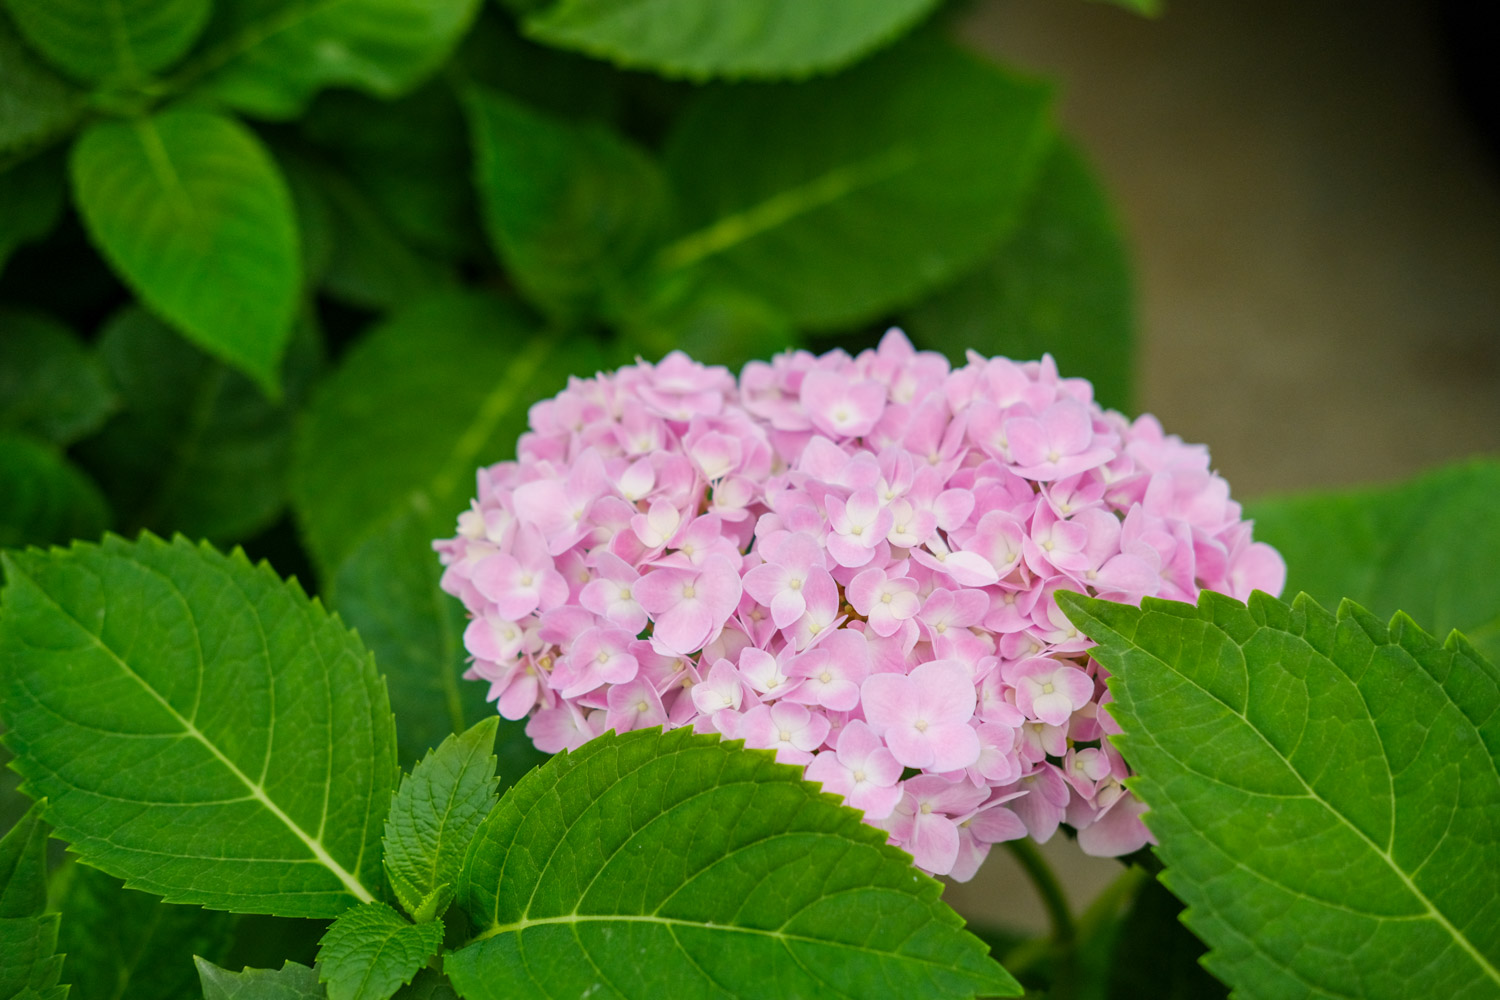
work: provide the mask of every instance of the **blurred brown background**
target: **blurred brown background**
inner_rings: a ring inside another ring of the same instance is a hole
[[[1442,28],[1443,8],[1410,0],[1168,0],[1165,15],[1151,22],[1105,4],[1065,0],[981,0],[963,30],[975,48],[1059,82],[1062,123],[1086,148],[1116,203],[1136,261],[1139,321],[1138,408],[1158,414],[1167,430],[1210,445],[1216,465],[1240,498],[1308,488],[1390,481],[1449,460],[1500,449],[1500,170],[1456,96]],[[976,880],[945,895],[962,913],[992,923],[1042,930],[1046,920],[1034,894],[1004,850],[995,850]],[[1076,911],[1120,870],[1117,862],[1086,858],[1061,835],[1042,849],[1064,877]]]

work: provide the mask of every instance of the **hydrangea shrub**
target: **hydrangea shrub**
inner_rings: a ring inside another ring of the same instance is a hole
[[[541,751],[575,749],[608,730],[687,727],[766,748],[842,797],[932,873],[970,879],[993,843],[1028,836],[1045,842],[1066,822],[1090,855],[1126,855],[1151,842],[1139,802],[1123,785],[1128,766],[1106,736],[1120,731],[1105,711],[1107,674],[1056,599],[1065,590],[1135,605],[1148,596],[1191,602],[1205,589],[1245,600],[1255,589],[1279,595],[1286,569],[1276,550],[1256,540],[1204,447],[1184,443],[1148,415],[1132,420],[1096,405],[1088,381],[1061,377],[1050,357],[1026,363],[974,355],[959,369],[893,330],[863,354],[791,352],[746,366],[740,378],[677,353],[585,379],[533,407],[517,458],[479,470],[477,496],[453,538],[437,542],[445,588],[468,607],[469,677],[486,683],[501,715],[520,720]]]

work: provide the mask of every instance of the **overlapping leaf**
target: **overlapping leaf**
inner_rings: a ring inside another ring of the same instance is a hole
[[[1212,948],[1204,964],[1242,996],[1410,997],[1414,988],[1426,995],[1461,998],[1500,997],[1500,673],[1457,634],[1441,644],[1399,613],[1388,627],[1350,601],[1331,614],[1303,595],[1290,606],[1259,593],[1247,605],[1207,592],[1196,606],[1147,599],[1141,609],[1067,594],[1059,598],[1078,627],[1100,644],[1092,654],[1112,672],[1113,713],[1125,730],[1119,746],[1131,765],[1167,870],[1162,880],[1189,905],[1184,920]]]
[[[62,543],[74,538],[98,537],[109,526],[109,510],[96,485],[53,445],[13,432],[0,431],[0,548]]]
[[[668,143],[667,163],[688,232],[658,254],[662,270],[709,267],[725,280],[766,299],[801,327],[832,328],[865,322],[910,303],[976,265],[1011,232],[1050,141],[1046,90],[933,38],[919,38],[837,77],[805,84],[708,90],[682,117]]]
[[[62,176],[53,156],[35,156],[0,172],[0,273],[4,269],[12,254],[20,247],[45,237],[52,231],[61,215],[65,194]],[[4,39],[0,36],[0,51],[3,51]]]
[[[527,33],[536,40],[606,58],[621,65],[700,80],[713,77],[771,79],[794,78],[836,70],[901,35],[936,6],[936,0],[827,0],[815,4],[794,0],[741,0],[729,4],[701,3],[690,0],[561,0],[529,15],[524,22]]]
[[[95,0],[4,0],[25,38],[55,65],[84,82],[136,81],[170,66],[188,50],[206,24],[211,8],[210,0],[113,0],[104,4]]]
[[[278,363],[292,331],[300,281],[296,224],[289,194],[277,168],[253,134],[230,118],[200,111],[178,110],[125,121],[100,122],[90,126],[74,147],[71,166],[77,204],[91,234],[111,264],[149,306],[209,352],[245,371],[269,390],[276,388]]]
[[[0,840],[0,996],[42,1000],[62,1000],[68,987],[58,985],[64,957],[56,952],[59,914],[45,912],[47,897],[46,843],[49,830],[41,818],[42,805],[34,805]]]
[[[237,973],[221,968],[199,957],[197,964],[204,1000],[326,1000],[326,994],[314,970],[294,962],[288,962],[279,970],[247,968]]]
[[[27,47],[4,14],[0,12],[0,151],[22,149],[36,145],[65,131],[76,123],[83,111],[82,95],[40,62]]]
[[[942,350],[957,364],[963,364],[966,350],[973,349],[984,355],[1028,359],[1051,353],[1064,373],[1089,378],[1102,405],[1128,410],[1132,396],[1134,307],[1128,255],[1104,193],[1078,148],[1064,139],[1054,145],[1016,229],[997,254],[969,274],[907,314],[903,326],[921,345]]]
[[[0,428],[24,432],[64,446],[97,430],[119,402],[98,358],[91,353],[68,328],[40,313],[0,312]]]
[[[322,939],[318,957],[319,977],[327,986],[329,1000],[387,1000],[404,984],[411,982],[416,973],[442,947],[443,927],[441,922],[412,924],[385,903],[373,902],[347,911],[336,920]]]
[[[559,756],[512,788],[482,827],[468,855],[458,901],[479,929],[475,942],[445,958],[445,970],[467,1000],[509,1000],[560,995],[601,997],[960,997],[1020,994],[1021,990],[939,898],[940,885],[911,868],[905,855],[884,843],[885,836],[765,752],[745,750],[684,731],[647,730],[598,738],[576,752]]]
[[[1500,505],[1500,461],[1490,458],[1470,461],[1435,470],[1410,482],[1386,487],[1306,493],[1249,504],[1246,513],[1255,519],[1255,536],[1279,548],[1288,563],[1287,593],[1304,591],[1328,605],[1345,596],[1386,617],[1401,609],[1439,634],[1459,628],[1492,662],[1500,662]]]
[[[395,781],[394,735],[386,693],[368,654],[342,624],[263,564],[253,568],[240,552],[228,557],[181,539],[169,544],[147,535],[134,544],[109,536],[102,545],[75,544],[71,549],[7,554],[0,618],[0,697],[8,745],[29,795],[49,797],[49,817],[82,860],[166,899],[243,912],[332,917],[355,901],[369,901],[379,880],[378,842]]]

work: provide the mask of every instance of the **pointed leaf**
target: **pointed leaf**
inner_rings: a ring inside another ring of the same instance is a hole
[[[940,349],[959,365],[970,348],[986,356],[1036,358],[1051,352],[1061,370],[1091,379],[1097,399],[1105,406],[1127,410],[1132,397],[1134,307],[1128,254],[1107,198],[1077,145],[1064,139],[1053,147],[1015,231],[996,254],[974,271],[908,312],[902,325],[921,346]]]
[[[287,501],[287,475],[295,417],[322,365],[320,340],[307,319],[301,322],[281,366],[282,398],[273,404],[251,380],[185,341],[159,320],[137,307],[128,307],[105,325],[97,347],[123,397],[124,407],[95,439],[83,443],[77,451],[83,464],[97,476],[115,502],[120,526],[130,530],[179,531],[222,544],[247,538],[275,521]]]
[[[911,868],[907,855],[885,844],[885,835],[765,751],[750,751],[684,730],[644,730],[617,736],[609,733],[571,754],[560,754],[512,788],[482,827],[468,855],[458,900],[479,930],[475,942],[445,957],[445,970],[466,1000],[515,1000],[548,996],[635,997],[925,997],[1018,996],[1022,990],[940,899],[940,884]]]
[[[228,954],[236,919],[228,914],[165,903],[147,894],[123,888],[120,882],[97,870],[75,863],[69,873],[60,907],[63,913],[58,949],[68,956],[67,976],[71,983],[70,1000],[118,1000],[135,997],[168,1000],[197,996],[199,980],[193,961],[195,954],[219,962]]]
[[[326,984],[329,1000],[387,1000],[403,985],[410,982],[418,970],[442,947],[443,926],[440,921],[413,925],[384,903],[374,902],[347,911],[336,920],[322,939],[318,959],[320,981]]]
[[[54,446],[12,432],[0,432],[0,548],[68,542],[71,538],[96,538],[109,526],[109,512],[96,485]]]
[[[1138,608],[1065,594],[1058,598],[1078,627],[1101,645],[1090,652],[1111,671],[1112,713],[1126,732],[1117,742],[1137,774],[1133,787],[1149,808],[1147,823],[1159,839],[1164,883],[1189,905],[1183,920],[1212,947],[1203,963],[1241,996],[1409,997],[1416,982],[1424,995],[1471,998],[1500,996],[1500,672],[1456,634],[1441,645],[1400,613],[1388,627],[1349,600],[1333,616],[1304,595],[1290,606],[1259,593],[1246,605],[1207,591],[1196,606],[1148,599]]]
[[[700,80],[713,77],[770,79],[793,78],[834,71],[902,35],[936,6],[936,0],[830,0],[810,4],[799,0],[739,0],[730,4],[707,4],[686,0],[562,0],[525,18],[527,35],[547,44],[581,51],[629,67]]]
[[[1044,87],[1016,79],[976,56],[923,37],[837,77],[805,84],[707,90],[685,113],[668,143],[667,163],[689,232],[660,251],[657,264],[667,271],[699,265],[765,299],[802,327],[837,328],[872,320],[923,295],[975,266],[1010,233],[1050,140]]]
[[[324,1000],[326,994],[313,969],[288,961],[281,970],[249,969],[236,973],[223,969],[198,957],[196,962],[205,1000]]]
[[[0,12],[0,151],[23,149],[37,145],[68,130],[79,120],[84,108],[83,96],[34,57],[4,14]]]
[[[204,55],[185,70],[187,80],[198,81],[196,89],[251,115],[277,119],[295,118],[319,89],[332,86],[354,87],[385,98],[395,97],[413,88],[443,63],[478,9],[479,0],[245,0],[231,4],[219,4],[204,46]]]
[[[290,196],[279,172],[255,135],[228,117],[194,110],[176,110],[128,121],[98,122],[88,128],[73,149],[71,166],[77,204],[92,237],[110,263],[146,303],[203,348],[243,370],[269,389],[276,386],[278,364],[290,334],[299,294],[298,236]]]
[[[395,782],[394,735],[386,693],[368,653],[342,624],[264,564],[252,566],[240,551],[228,557],[180,538],[171,544],[145,534],[136,544],[108,536],[102,546],[78,544],[67,550],[7,554],[0,631],[0,694],[8,746],[28,794],[48,797],[51,822],[81,860],[167,899],[234,911],[332,917],[355,901],[369,901],[379,878],[378,840]]]
[[[56,912],[24,918],[0,918],[0,996],[9,998],[27,996],[27,991],[41,993],[57,986],[61,976],[64,956],[57,953],[56,943],[60,916]]]
[[[42,314],[6,311],[0,311],[0,429],[19,430],[63,446],[95,432],[119,403],[99,359],[83,345],[69,328]]]
[[[429,752],[401,782],[386,819],[384,843],[384,862],[391,875],[415,890],[420,901],[444,884],[456,885],[465,852],[478,827],[496,803],[496,759],[493,753],[499,718],[491,715],[462,734],[451,735],[435,750]]]
[[[95,0],[4,0],[26,40],[56,66],[85,83],[140,80],[172,65],[189,49],[207,22],[211,7],[210,0],[112,0],[103,4]]]
[[[1322,491],[1264,500],[1246,506],[1256,523],[1256,537],[1281,550],[1288,567],[1287,593],[1305,592],[1328,605],[1346,596],[1386,618],[1400,608],[1440,634],[1459,628],[1491,662],[1500,662],[1500,528],[1500,460],[1486,457],[1435,469],[1409,482],[1374,488]]]
[[[51,233],[61,216],[65,192],[63,174],[56,156],[43,155],[33,157],[0,172],[0,273],[18,248],[41,239]],[[0,51],[5,41],[0,37]]]
[[[47,908],[47,873],[46,846],[49,834],[47,826],[42,819],[43,803],[35,803],[0,840],[0,918],[21,918],[39,915]]]
[[[38,802],[0,840],[0,997],[25,997],[29,991],[51,997],[50,990],[57,985],[62,971],[63,956],[57,953],[58,913],[46,914],[47,894],[46,845],[49,830],[42,819],[43,805]]]

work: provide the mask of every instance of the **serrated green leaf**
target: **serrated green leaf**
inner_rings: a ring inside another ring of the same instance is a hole
[[[6,6],[26,39],[56,66],[85,83],[109,81],[137,81],[172,65],[189,49],[205,25],[211,10],[210,0],[113,0],[104,4],[95,0],[5,0]]]
[[[16,32],[8,18],[0,13],[0,151],[22,149],[34,146],[67,131],[79,120],[83,111],[83,95],[35,58]]]
[[[64,957],[56,952],[59,914],[51,913],[27,918],[0,918],[0,995],[8,998],[24,995],[26,991],[42,992],[58,985]]]
[[[370,901],[380,876],[377,843],[395,783],[394,735],[387,695],[368,653],[342,624],[264,564],[253,567],[239,551],[228,557],[180,538],[170,544],[145,534],[135,544],[110,536],[102,544],[4,555],[6,585],[0,609],[0,697],[8,745],[29,795],[49,797],[49,819],[80,859],[170,901],[278,915],[333,916],[355,901]]]
[[[99,435],[79,448],[80,459],[102,482],[117,505],[120,525],[130,530],[176,531],[222,543],[245,539],[275,521],[285,504],[294,418],[321,367],[321,346],[308,321],[301,323],[282,363],[283,398],[272,404],[251,380],[194,347],[141,308],[129,306],[106,325],[97,347],[122,395],[124,408]]]
[[[475,156],[475,178],[490,239],[518,286],[543,309],[566,316],[594,309],[661,240],[668,210],[668,193],[662,170],[646,153],[599,124],[573,124],[536,111],[502,94],[473,88],[467,102]]]
[[[97,122],[88,128],[72,150],[71,167],[76,201],[90,234],[108,260],[146,304],[205,349],[252,376],[270,392],[276,391],[279,362],[292,331],[300,284],[298,236],[290,196],[278,169],[253,133],[228,117],[194,110],[175,110],[127,121]]]
[[[639,997],[959,997],[1021,994],[1021,989],[939,899],[940,885],[911,867],[908,856],[886,844],[884,834],[801,778],[801,769],[776,763],[772,754],[722,743],[715,736],[649,730],[600,737],[576,752],[560,754],[509,791],[478,832],[467,858],[457,900],[479,930],[475,942],[445,957],[445,970],[466,1000],[518,1000],[544,996]]]
[[[493,714],[461,734],[450,735],[437,749],[429,752],[400,784],[385,822],[384,862],[394,884],[397,880],[414,889],[422,902],[442,885],[456,886],[463,859],[473,835],[496,802],[496,758],[493,754],[499,718]],[[407,909],[415,916],[420,903]]]
[[[185,69],[181,81],[196,83],[196,89],[248,114],[271,119],[289,119],[299,115],[313,95],[325,87],[352,87],[386,98],[399,96],[416,86],[443,63],[471,21],[480,0],[244,0],[217,6],[201,56]]]
[[[420,971],[409,986],[404,987],[395,994],[394,1000],[460,1000],[444,975],[429,968]]]
[[[95,869],[75,864],[69,873],[61,905],[63,917],[59,934],[59,948],[66,956],[71,1000],[192,1000],[199,995],[199,978],[194,967],[194,955],[222,962],[231,942],[236,920],[232,915],[164,903],[149,895],[123,888],[120,882]]]
[[[1196,606],[1148,599],[1138,608],[1065,594],[1058,599],[1077,626],[1100,645],[1090,652],[1111,671],[1112,711],[1125,733],[1116,741],[1137,775],[1132,788],[1149,807],[1147,823],[1159,839],[1164,883],[1189,905],[1183,920],[1212,948],[1203,963],[1241,996],[1410,997],[1417,982],[1425,996],[1500,997],[1500,670],[1486,663],[1460,635],[1440,644],[1401,614],[1387,626],[1348,600],[1332,615],[1304,594],[1290,606],[1260,593],[1247,605],[1207,591]]]
[[[230,972],[198,957],[196,962],[205,1000],[323,1000],[327,996],[313,969],[288,961],[281,970],[257,969],[245,969],[238,973]]]
[[[387,1000],[403,985],[410,982],[415,974],[442,947],[443,929],[441,921],[412,925],[391,907],[379,902],[372,902],[345,912],[336,920],[322,939],[318,959],[320,981],[326,984],[329,1000]]]
[[[0,548],[63,543],[73,538],[98,537],[109,525],[109,512],[104,499],[93,482],[54,446],[13,432],[0,431]]]
[[[44,803],[35,803],[0,839],[0,920],[38,916],[45,910],[47,902],[47,872],[46,849],[49,831],[42,817]]]
[[[0,310],[0,428],[28,433],[59,445],[67,445],[96,431],[119,403],[99,359],[85,348],[71,330],[44,314]]]
[[[1287,594],[1304,591],[1327,605],[1347,596],[1384,618],[1401,609],[1439,634],[1459,628],[1491,662],[1500,662],[1500,518],[1495,498],[1500,495],[1500,461],[1488,457],[1439,468],[1408,482],[1383,487],[1315,492],[1263,500],[1247,505],[1247,516],[1254,517],[1256,538],[1276,546],[1288,564]]]
[[[629,67],[698,80],[713,78],[785,79],[835,71],[904,34],[937,5],[937,0],[827,0],[815,4],[796,0],[741,0],[727,4],[702,3],[695,0],[561,0],[525,17],[526,34],[546,44],[573,49]]]
[[[1076,144],[1062,139],[1049,155],[1016,229],[997,253],[973,272],[905,314],[903,326],[921,346],[940,349],[959,365],[970,348],[983,355],[1030,359],[1051,352],[1063,372],[1089,378],[1102,405],[1128,411],[1132,397],[1134,306],[1128,255],[1105,194]]]
[[[22,246],[42,239],[54,229],[61,215],[64,199],[63,171],[59,169],[56,155],[34,156],[0,172],[0,273],[4,269],[12,254]],[[0,37],[0,51],[5,43]]]
[[[706,266],[727,282],[766,299],[801,327],[838,328],[869,321],[921,297],[978,264],[1011,233],[1050,141],[1047,88],[1009,75],[978,57],[934,39],[921,37],[835,78],[802,84],[706,90],[679,122],[668,143],[667,163],[688,233],[661,250],[656,262],[663,271]]]

